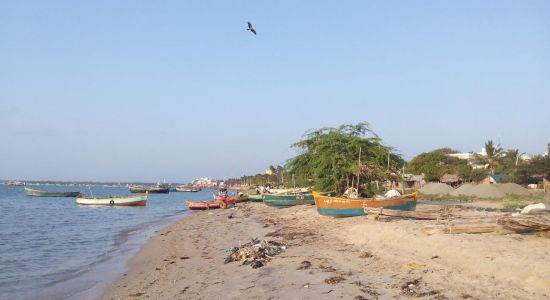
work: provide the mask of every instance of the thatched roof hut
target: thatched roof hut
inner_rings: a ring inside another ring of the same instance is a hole
[[[451,185],[457,185],[462,182],[461,178],[457,175],[459,174],[449,174],[445,173],[440,179],[440,183],[445,183]]]

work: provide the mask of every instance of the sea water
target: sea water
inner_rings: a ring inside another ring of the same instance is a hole
[[[0,186],[0,299],[94,299],[100,297],[104,287],[123,273],[127,262],[156,230],[187,215],[185,200],[211,199],[213,190],[208,190],[192,193],[149,194],[146,207],[98,207],[80,206],[75,203],[75,198],[39,197],[27,197],[23,187]],[[101,196],[130,195],[128,189],[123,187],[93,187],[71,186],[60,187],[46,186],[32,186],[36,189],[62,191],[80,191],[87,195]]]

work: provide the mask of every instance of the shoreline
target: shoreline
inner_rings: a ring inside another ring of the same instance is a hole
[[[97,261],[89,265],[85,266],[85,270],[78,271],[76,276],[67,276],[63,278],[43,289],[40,293],[43,299],[56,299],[75,300],[88,299],[90,300],[99,299],[113,280],[117,280],[128,268],[128,262],[133,258],[155,233],[164,228],[180,221],[188,215],[188,213],[181,215],[174,215],[169,217],[165,220],[152,222],[141,225],[141,228],[132,228],[120,233],[114,241],[113,248],[106,253]]]
[[[330,298],[382,299],[418,297],[422,299],[491,298],[519,298],[542,299],[550,296],[550,270],[547,266],[547,251],[550,247],[550,239],[515,234],[505,235],[485,234],[425,235],[420,229],[432,221],[402,220],[386,222],[374,221],[371,216],[338,219],[318,215],[314,206],[298,206],[276,210],[259,203],[245,203],[232,210],[217,210],[193,212],[184,218],[159,230],[127,264],[128,271],[107,287],[101,299],[145,299],[246,298],[271,299],[286,298],[307,299]],[[254,238],[282,242],[288,247],[285,251],[273,257],[265,266],[255,269],[238,262],[223,264],[227,249],[247,242]],[[498,213],[484,211],[475,213],[490,217]],[[430,204],[419,204],[419,210],[430,208]]]

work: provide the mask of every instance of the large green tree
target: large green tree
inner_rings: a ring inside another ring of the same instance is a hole
[[[309,131],[305,133],[303,139],[291,145],[299,150],[299,154],[287,162],[286,166],[289,172],[300,178],[310,178],[313,182],[316,189],[327,191],[334,190],[341,192],[353,182],[357,182],[357,173],[361,182],[386,179],[388,175],[388,157],[389,159],[389,171],[397,171],[405,161],[390,147],[383,145],[382,141],[371,129],[367,121],[354,125],[344,125],[334,128],[328,127]],[[361,151],[361,165],[358,160]]]
[[[420,174],[424,174],[426,181],[437,181],[446,173],[453,174],[457,174],[466,181],[472,176],[472,169],[466,160],[463,160],[447,155],[458,152],[449,148],[441,148],[430,152],[423,153],[415,157],[407,164],[406,171],[409,173]]]

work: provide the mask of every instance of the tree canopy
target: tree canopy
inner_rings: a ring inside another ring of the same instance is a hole
[[[438,181],[445,173],[452,174],[457,174],[464,179],[471,177],[472,169],[466,160],[462,160],[448,155],[448,154],[457,153],[457,151],[446,148],[441,148],[433,151],[420,154],[411,160],[407,165],[407,173],[424,174],[426,181]]]
[[[373,132],[366,121],[355,125],[342,125],[336,128],[328,127],[309,131],[305,133],[303,139],[291,146],[300,150],[300,154],[288,161],[286,166],[290,173],[295,175],[299,178],[308,178],[312,180],[316,189],[327,191],[332,190],[342,192],[346,187],[350,186],[352,181],[357,182],[357,173],[361,182],[387,179],[388,159],[389,156],[389,171],[396,171],[404,164],[404,160],[390,147],[383,145],[380,137]],[[359,164],[359,154],[361,150],[361,164]]]

